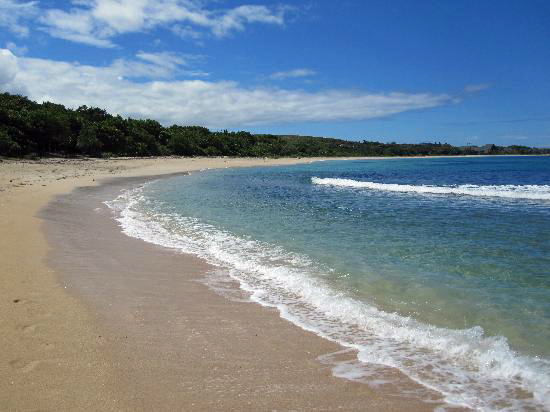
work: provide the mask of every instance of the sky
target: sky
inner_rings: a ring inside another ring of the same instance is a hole
[[[433,0],[277,1],[167,0],[0,0],[0,90],[25,95],[38,102],[51,101],[75,108],[84,105],[101,107],[116,115],[156,119],[163,124],[202,125],[213,129],[246,130],[256,133],[295,134],[397,142],[446,142],[457,145],[516,144],[550,148],[550,0]]]

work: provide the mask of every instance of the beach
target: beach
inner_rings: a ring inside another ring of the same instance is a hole
[[[124,188],[164,175],[197,171],[209,168],[284,165],[323,159],[146,158],[142,159],[7,161],[0,162],[0,213],[1,307],[2,336],[0,405],[6,410],[148,410],[152,409],[241,410],[432,410],[442,403],[440,395],[426,390],[427,403],[409,396],[334,377],[330,366],[322,363],[319,357],[340,351],[342,347],[303,330],[280,318],[277,311],[217,293],[200,281],[213,268],[200,259],[130,238],[122,233],[103,202],[112,199]],[[404,376],[398,377],[404,386],[419,387]]]
[[[548,44],[550,7],[542,1],[503,4],[439,2],[309,2],[166,0],[158,1],[84,0],[62,1],[0,0],[0,277],[0,411],[435,411],[550,411],[550,96]]]

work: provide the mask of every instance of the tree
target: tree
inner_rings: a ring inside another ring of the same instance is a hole
[[[174,154],[178,155],[187,156],[191,156],[199,154],[200,150],[199,148],[196,134],[182,127],[178,126],[172,126],[168,129],[167,133],[169,136],[167,142],[169,150]]]
[[[7,132],[6,130],[0,129],[0,155],[7,156],[14,156],[18,155],[21,149],[17,142],[14,141]]]
[[[101,141],[97,138],[96,130],[96,126],[91,123],[84,123],[80,131],[79,135],[77,139],[77,147],[83,154],[87,154],[91,156],[99,156],[103,145]]]

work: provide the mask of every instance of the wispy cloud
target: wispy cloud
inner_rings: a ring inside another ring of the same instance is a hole
[[[535,141],[539,142],[536,147],[550,147],[550,135],[546,134],[533,133],[525,134],[520,133],[518,134],[506,134],[498,136],[495,140],[498,140],[499,142],[503,142],[503,144],[532,145],[527,143],[529,141]]]
[[[90,1],[72,0],[72,7],[67,10],[55,9],[44,10],[41,20],[42,30],[55,37],[99,47],[114,47],[114,39],[118,34],[143,32],[153,28],[163,26],[169,28],[178,35],[197,38],[203,35],[198,29],[205,30],[215,37],[225,37],[236,31],[243,31],[247,25],[257,23],[284,26],[287,7],[270,8],[262,5],[242,5],[231,9],[221,10],[211,10],[204,8],[203,2],[191,0],[96,0]]]
[[[171,31],[177,36],[183,39],[190,39],[199,42],[204,36],[203,32],[196,30],[191,27],[187,25],[175,25],[171,27]]]
[[[38,12],[38,1],[30,1],[24,2],[13,0],[0,0],[0,27],[5,27],[13,33],[19,36],[26,37],[29,33],[29,28],[26,21],[31,18],[36,16]]]
[[[265,6],[257,5],[243,5],[213,17],[208,20],[204,26],[210,27],[215,35],[219,37],[225,36],[234,31],[243,31],[247,23],[259,23],[279,25],[284,25],[284,8],[277,11],[273,11]]]
[[[29,49],[25,46],[19,46],[13,42],[7,42],[5,47],[9,50],[14,54],[20,56],[27,54],[28,50]]]
[[[201,61],[205,58],[200,55],[193,55],[170,52],[160,52],[154,53],[141,51],[136,54],[137,61],[132,61],[122,60],[126,66],[126,77],[148,77],[152,79],[157,78],[170,78],[179,75],[194,77],[206,77],[210,74],[203,71],[191,69],[191,66],[197,62]]]
[[[518,123],[531,122],[550,122],[550,116],[543,116],[541,117],[527,117],[523,118],[501,119],[496,119],[478,120],[458,122],[448,122],[444,123],[445,125],[458,126],[469,126],[473,125],[494,124]]]
[[[276,72],[270,75],[270,78],[276,80],[280,80],[288,78],[294,78],[307,77],[315,75],[317,73],[312,69],[303,68],[296,69],[287,71],[282,71]]]
[[[526,135],[505,135],[501,136],[501,139],[513,140],[517,140],[521,141],[524,140],[528,140],[530,137]]]
[[[116,62],[108,66],[90,66],[73,63],[34,58],[16,57],[8,50],[3,50],[0,56],[0,90],[27,90],[30,98],[40,101],[55,101],[75,108],[83,104],[108,108],[109,112],[138,117],[155,118],[166,124],[200,124],[212,127],[241,127],[258,124],[379,118],[411,110],[425,109],[452,103],[452,98],[446,94],[414,93],[373,93],[342,90],[327,90],[315,92],[300,91],[277,88],[245,88],[231,81],[172,80],[137,82],[127,77],[129,64],[137,64],[141,62],[169,70],[184,65],[185,61],[171,55],[140,53],[135,61],[120,63]],[[131,72],[135,72],[135,67],[131,67]]]
[[[491,85],[487,83],[483,83],[479,84],[474,84],[466,85],[464,91],[469,94],[477,93],[478,92],[489,89]]]

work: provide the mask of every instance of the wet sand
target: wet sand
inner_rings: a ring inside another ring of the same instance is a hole
[[[30,164],[25,171],[29,177],[49,168],[51,175],[42,180],[29,180],[34,186],[8,186],[6,172],[0,179],[1,230],[4,235],[0,243],[2,300],[2,345],[0,377],[0,407],[5,410],[174,410],[433,410],[441,402],[427,403],[391,388],[372,388],[368,385],[333,377],[331,367],[319,361],[318,357],[342,350],[340,346],[304,331],[280,318],[277,312],[251,303],[234,301],[215,293],[200,281],[213,268],[199,259],[124,236],[102,202],[114,198],[122,188],[146,180],[146,176],[244,164],[228,159],[168,159],[163,162],[144,159],[140,165],[129,160],[92,164],[85,174],[81,164],[57,167],[65,171],[62,179],[57,178],[52,165]],[[100,186],[94,186],[99,179],[113,174],[139,177],[112,180]],[[390,371],[409,389],[419,389],[396,371]],[[0,172],[14,171],[6,167],[0,163]],[[425,393],[428,398],[438,398],[434,393]],[[255,159],[247,164],[265,164]],[[74,177],[66,172],[74,166]]]

